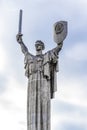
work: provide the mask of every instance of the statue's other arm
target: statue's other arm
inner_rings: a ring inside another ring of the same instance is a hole
[[[53,49],[56,53],[58,56],[58,54],[61,50],[63,45],[63,42],[62,42],[57,45],[58,46]]]
[[[22,38],[22,34],[20,35],[21,34],[17,34],[16,38],[18,43],[20,44],[21,48],[21,49],[25,56],[27,54],[28,52],[29,54],[28,49],[23,42]]]
[[[57,63],[58,59],[59,52],[61,51],[63,44],[63,42],[62,42],[57,45],[58,46],[52,49],[53,50],[48,51],[49,55],[49,58],[52,63]]]

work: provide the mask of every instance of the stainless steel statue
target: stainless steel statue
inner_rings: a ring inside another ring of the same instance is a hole
[[[50,130],[50,111],[51,105],[50,107],[51,100],[54,96],[54,94],[57,90],[57,79],[56,75],[58,71],[58,56],[63,44],[63,40],[64,40],[67,34],[67,22],[63,21],[61,21],[54,24],[54,40],[57,44],[57,46],[53,49],[49,51],[44,54],[42,52],[45,48],[43,41],[37,40],[35,44],[36,50],[36,55],[31,54],[28,49],[25,45],[22,39],[21,28],[21,24],[22,22],[19,22],[19,31],[17,35],[17,41],[20,45],[25,58],[24,57],[25,71],[25,75],[26,75],[28,79],[27,102],[27,130]],[[20,21],[21,21],[22,15],[22,11],[20,11]]]

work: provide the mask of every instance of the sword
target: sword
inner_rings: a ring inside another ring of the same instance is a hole
[[[23,12],[24,11],[20,10],[19,15],[19,21],[18,34],[21,35],[22,35],[22,16]]]

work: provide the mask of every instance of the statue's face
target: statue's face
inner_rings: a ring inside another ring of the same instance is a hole
[[[39,43],[36,47],[36,51],[38,51],[42,50],[42,45],[39,45]]]

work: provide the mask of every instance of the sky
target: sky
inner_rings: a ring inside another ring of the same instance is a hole
[[[16,34],[18,33],[19,11],[21,9],[23,9],[23,21],[22,26],[23,40],[26,45],[31,53],[35,55],[35,49],[34,44],[36,40],[42,40],[45,44],[45,49],[44,53],[49,50],[57,46],[53,39],[53,25],[55,22],[63,20],[68,22],[68,34],[64,42],[62,50],[59,56],[59,71],[57,75],[57,91],[55,95],[55,99],[51,100],[51,130],[87,130],[87,72],[87,41],[87,0],[60,0],[62,1],[56,0],[31,0],[27,1],[21,0],[1,0],[0,3],[0,123],[0,129],[3,130],[9,129],[10,130],[27,130],[26,122],[27,96],[27,85],[28,81],[24,74],[25,73],[24,68],[24,57],[22,53],[19,45],[16,41]]]

